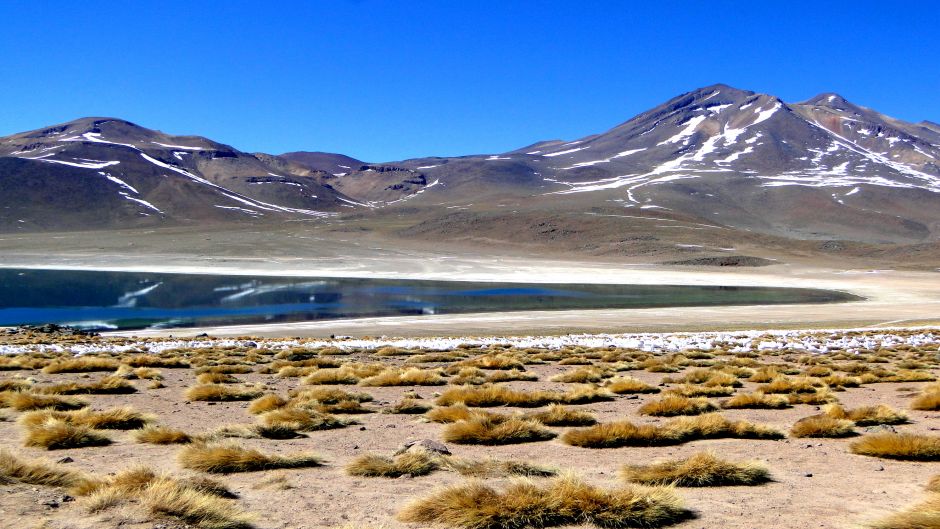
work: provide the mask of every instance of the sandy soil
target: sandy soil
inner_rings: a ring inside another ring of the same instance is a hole
[[[592,483],[612,487],[620,484],[616,473],[622,464],[638,464],[710,450],[730,459],[759,459],[771,469],[774,482],[762,486],[678,489],[688,506],[698,512],[698,518],[673,527],[684,529],[719,527],[730,529],[815,527],[820,528],[858,527],[923,497],[922,487],[937,471],[936,464],[884,460],[851,454],[847,449],[850,439],[788,439],[776,441],[728,440],[698,441],[674,447],[652,448],[586,449],[567,446],[558,440],[498,447],[450,445],[458,457],[520,459],[574,471]],[[394,479],[349,477],[342,469],[353,458],[364,453],[391,454],[407,439],[440,439],[442,425],[423,422],[409,416],[374,413],[354,416],[362,425],[310,433],[308,438],[293,440],[238,440],[243,444],[280,453],[307,450],[323,455],[329,462],[325,467],[285,471],[291,489],[256,488],[275,472],[237,474],[222,478],[240,497],[239,504],[258,515],[258,528],[334,527],[351,523],[353,527],[403,527],[393,517],[402,505],[441,486],[462,481],[458,475],[440,471],[424,477]],[[195,433],[223,424],[252,422],[245,403],[187,403],[181,392],[195,380],[189,369],[163,369],[165,389],[145,389],[148,381],[134,381],[140,391],[130,396],[90,396],[96,410],[127,404],[158,415],[160,423]],[[62,503],[55,509],[42,503],[62,497],[50,489],[19,485],[0,486],[0,528],[37,528],[45,519],[49,528],[154,527],[153,523],[125,510],[107,511],[97,516],[82,513],[79,502]],[[0,421],[0,446],[29,456],[72,457],[74,467],[98,473],[117,471],[136,463],[181,475],[187,473],[174,462],[176,447],[133,444],[127,433],[116,432],[114,446],[49,452],[21,447],[19,425]],[[881,403],[907,410],[912,395],[925,383],[881,383],[837,393],[841,402],[850,408]],[[622,396],[613,401],[576,407],[595,412],[601,422],[623,419],[655,423],[663,420],[638,415],[637,408],[655,395],[634,397]],[[727,416],[769,424],[785,431],[798,419],[818,412],[818,407],[801,405],[785,410],[738,410],[725,412]],[[575,366],[538,365],[527,367],[543,381],[509,383],[519,389],[565,388],[564,384],[547,382],[547,377]],[[940,416],[935,412],[910,412],[913,423],[897,427],[899,431],[928,433],[940,427]],[[261,383],[282,394],[300,385],[300,379],[253,374],[237,376],[243,381]],[[377,409],[398,401],[409,388],[352,388],[376,397],[368,406]],[[37,372],[24,372],[41,383],[85,378],[75,374],[47,375]],[[657,385],[665,375],[633,370],[632,375]],[[440,388],[418,388],[417,393],[430,400]],[[756,385],[747,382],[743,392]]]

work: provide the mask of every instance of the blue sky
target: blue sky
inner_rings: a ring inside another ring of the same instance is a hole
[[[607,129],[680,93],[718,82],[798,101],[829,90],[900,119],[940,121],[940,2],[908,2],[893,8],[889,2],[534,2],[436,1],[214,2],[27,2],[0,0],[5,31],[0,32],[0,136],[91,115],[119,117],[174,134],[200,134],[244,150],[278,153],[300,149],[340,152],[373,162],[421,156],[503,152],[546,138],[572,139]]]

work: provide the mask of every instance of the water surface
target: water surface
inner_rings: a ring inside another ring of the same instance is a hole
[[[0,326],[47,323],[68,324],[96,330],[207,326],[383,316],[536,310],[638,308],[688,306],[807,303],[825,303],[860,299],[846,293],[813,289],[750,287],[646,285],[544,284],[333,278],[268,277],[17,269],[0,269]]]

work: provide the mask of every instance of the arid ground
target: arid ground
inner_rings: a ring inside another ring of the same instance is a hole
[[[244,339],[234,340],[146,341],[9,331],[3,339],[0,439],[0,526],[13,528],[218,527],[298,528],[303,527],[471,527],[440,512],[438,519],[410,524],[405,505],[472,479],[499,490],[522,478],[539,487],[561,477],[519,477],[513,473],[568,475],[605,490],[637,490],[622,476],[623,467],[679,459],[705,452],[734,464],[750,462],[767,475],[751,484],[654,489],[681,503],[681,511],[653,526],[746,528],[863,527],[933,496],[924,490],[935,474],[940,452],[937,375],[940,334],[927,330],[876,330],[846,333],[747,333],[548,338],[385,341]],[[319,458],[292,468],[261,470],[199,466],[220,456],[197,451],[233,445],[275,455],[314,454]],[[183,490],[196,477],[211,476],[233,499],[198,492],[224,514],[167,506],[167,498],[154,499],[154,482],[162,473]],[[400,469],[400,477],[370,477],[369,472],[395,473],[397,460],[359,461],[366,454],[391,458],[408,440],[443,442],[451,456],[420,449],[406,452],[424,464],[423,470]],[[84,473],[68,484],[16,471],[16,460],[66,461],[47,468],[48,472]],[[913,434],[915,448],[891,443],[883,457],[865,455],[864,441]],[[475,527],[514,527],[512,520],[481,517]],[[822,426],[794,428],[798,420],[823,415]],[[726,427],[689,427],[688,421],[717,421]],[[83,406],[79,411],[50,412],[48,406]],[[729,399],[740,396],[742,404],[765,407],[738,409]],[[597,425],[620,425],[619,433],[597,430]],[[558,415],[554,420],[536,414],[551,409]],[[250,523],[238,516],[251,512]]]

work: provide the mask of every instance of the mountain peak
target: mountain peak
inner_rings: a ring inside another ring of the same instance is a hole
[[[802,103],[802,104],[829,108],[839,110],[855,109],[857,107],[842,96],[833,92],[822,93]]]

